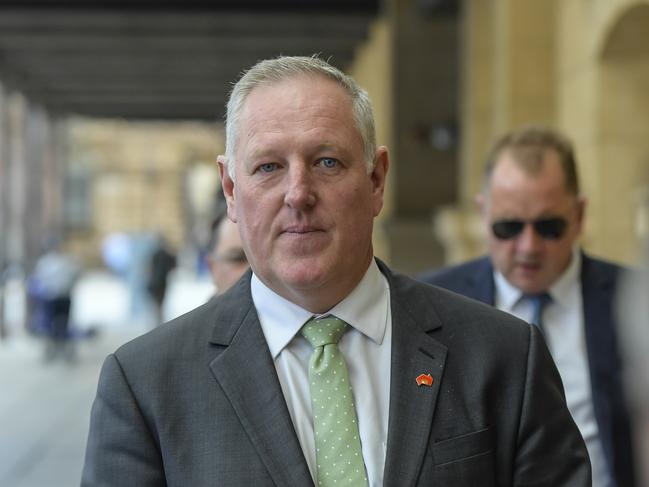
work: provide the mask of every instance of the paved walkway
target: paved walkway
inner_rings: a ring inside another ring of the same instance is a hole
[[[111,329],[109,334],[105,331],[95,338],[78,344],[76,361],[72,364],[60,359],[44,363],[44,344],[41,340],[25,337],[15,338],[0,345],[0,476],[0,485],[10,487],[65,487],[79,485],[89,421],[89,415],[96,388],[99,370],[106,355],[122,343],[138,334],[137,329],[132,331]]]
[[[107,275],[88,275],[79,293],[81,303],[74,315],[82,326],[98,326],[99,332],[96,337],[76,342],[76,361],[71,363],[61,358],[45,363],[45,343],[40,339],[16,332],[5,341],[0,341],[0,487],[70,487],[79,485],[88,430],[90,410],[96,389],[99,371],[105,357],[123,343],[147,330],[146,324],[136,325],[128,319],[126,292],[122,285]],[[167,317],[180,313],[201,303],[211,290],[204,281],[196,282],[186,277],[176,281],[170,289]],[[101,317],[111,317],[102,322]]]

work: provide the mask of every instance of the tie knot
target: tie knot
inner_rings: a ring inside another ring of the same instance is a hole
[[[532,304],[534,308],[538,308],[542,309],[546,305],[552,301],[552,298],[548,292],[542,292],[544,293],[532,294],[528,294],[524,296]]]
[[[531,323],[537,326],[542,329],[542,316],[544,308],[548,304],[552,301],[552,297],[546,292],[536,294],[530,294],[523,296],[531,303],[532,309]]]
[[[340,339],[345,332],[348,324],[333,315],[328,315],[324,317],[312,318],[305,323],[301,330],[302,335],[307,339],[313,348],[330,344],[337,344]]]

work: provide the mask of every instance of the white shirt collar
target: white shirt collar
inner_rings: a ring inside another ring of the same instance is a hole
[[[578,246],[574,246],[572,252],[571,260],[569,266],[555,282],[548,291],[554,302],[563,304],[564,298],[569,295],[567,291],[575,285],[579,280],[581,269],[581,253]],[[498,306],[502,309],[511,311],[520,299],[523,293],[509,282],[499,271],[494,270],[494,279],[496,287],[497,299]]]
[[[560,277],[555,282],[551,287],[549,291],[553,301],[563,305],[567,305],[566,300],[570,295],[570,292],[580,280],[582,256],[578,246],[574,246],[573,249],[571,261],[568,267]]]
[[[323,315],[332,314],[343,320],[378,344],[382,343],[385,334],[387,323],[387,315],[389,308],[389,290],[387,281],[380,271],[376,263],[373,259],[363,278],[352,292],[339,303]],[[253,300],[271,354],[274,360],[299,331],[305,322],[312,317],[312,313],[285,299],[270,289],[253,273],[251,281],[251,292]]]

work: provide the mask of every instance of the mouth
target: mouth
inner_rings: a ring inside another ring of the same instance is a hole
[[[312,226],[298,225],[296,226],[291,226],[284,229],[281,233],[285,234],[294,235],[305,235],[318,232],[322,232],[325,230]]]
[[[284,228],[280,233],[279,237],[283,244],[288,246],[287,249],[296,255],[310,255],[314,252],[321,252],[329,243],[327,233],[324,229],[309,225],[295,225]]]
[[[532,261],[524,261],[522,262],[517,262],[516,265],[518,268],[526,272],[532,272],[537,271],[541,268],[541,264],[540,262]]]

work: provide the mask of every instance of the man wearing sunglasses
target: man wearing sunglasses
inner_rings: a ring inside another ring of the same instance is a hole
[[[613,307],[617,279],[622,269],[616,265],[592,258],[580,250],[577,242],[584,220],[585,200],[580,194],[574,153],[570,142],[554,131],[537,127],[526,127],[505,135],[496,142],[487,159],[483,189],[476,199],[480,209],[488,244],[489,256],[460,265],[424,274],[421,279],[497,307],[537,325],[541,328],[563,380],[569,408],[586,442],[592,462],[594,487],[635,486],[632,462],[633,456],[627,410],[622,389]]]

